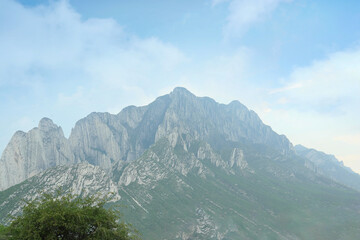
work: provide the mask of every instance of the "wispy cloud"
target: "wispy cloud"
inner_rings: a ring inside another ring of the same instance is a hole
[[[83,19],[70,5],[68,1],[51,1],[49,5],[32,8],[26,8],[14,1],[4,0],[0,12],[0,36],[1,40],[0,51],[3,55],[0,59],[0,84],[5,86],[10,84],[15,85],[30,86],[35,84],[45,86],[51,84],[60,84],[64,86],[68,84],[83,88],[83,94],[76,94],[76,99],[83,97],[89,100],[94,97],[88,94],[98,94],[100,90],[120,91],[127,87],[127,91],[131,86],[146,88],[158,87],[151,79],[157,79],[156,83],[163,83],[165,78],[170,77],[175,68],[186,59],[180,50],[170,44],[165,43],[154,37],[142,39],[124,32],[121,26],[112,19]],[[75,99],[65,97],[73,94],[73,89],[68,92],[59,92],[59,101]]]
[[[360,48],[356,48],[333,53],[324,58],[313,62],[307,66],[295,68],[291,74],[283,79],[284,85],[285,86],[269,91],[267,95],[268,101],[272,111],[267,113],[262,114],[264,120],[272,126],[276,130],[287,135],[290,139],[296,143],[300,143],[320,150],[325,152],[334,154],[347,165],[360,173],[360,160],[359,156],[360,138],[360,113],[359,109],[360,103]]]
[[[360,148],[360,133],[356,134],[351,134],[335,136],[334,139],[336,141],[342,142],[351,145],[356,146]],[[360,161],[360,156],[358,160]]]
[[[213,0],[212,2],[213,6],[226,2],[229,2],[229,13],[226,26],[224,28],[224,35],[226,39],[233,37],[238,37],[242,35],[250,26],[256,22],[260,21],[267,17],[281,2],[289,2],[293,0]]]
[[[298,105],[305,106],[309,110],[336,112],[346,112],[353,111],[355,106],[360,104],[360,49],[352,49],[331,54],[326,58],[321,60],[315,61],[309,66],[295,68],[287,80],[285,86],[277,89],[271,90],[269,93],[276,97],[288,99],[289,108]]]
[[[5,116],[13,109],[17,109],[13,115],[9,116],[8,121],[16,122],[24,116],[38,120],[45,115],[57,119],[66,119],[65,129],[70,129],[76,120],[92,111],[119,111],[124,107],[131,104],[145,104],[159,93],[157,89],[163,88],[176,79],[178,68],[188,59],[176,46],[162,41],[155,37],[141,38],[125,31],[113,18],[83,18],[66,0],[50,1],[45,5],[33,7],[25,7],[16,1],[8,0],[1,0],[0,15],[0,88],[0,93],[2,97],[0,104],[0,116]],[[7,130],[8,139],[15,130],[22,129],[23,123]],[[4,94],[11,91],[17,94]]]
[[[273,89],[268,92],[271,94],[272,94],[284,92],[295,89],[303,87],[303,84],[301,83],[294,83],[290,84],[284,87]]]
[[[256,103],[259,99],[255,96],[257,92],[256,84],[251,81],[252,68],[253,62],[253,54],[251,50],[242,46],[236,50],[231,54],[218,56],[211,58],[206,61],[196,65],[194,68],[188,68],[186,72],[181,75],[182,77],[180,83],[181,84],[200,96],[209,96],[225,103],[241,97],[241,100],[246,101],[246,104],[252,104],[254,99]]]

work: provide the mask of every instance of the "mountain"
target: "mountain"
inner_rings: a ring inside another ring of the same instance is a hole
[[[127,206],[123,211],[127,219],[138,227],[147,239],[352,239],[360,234],[359,193],[342,186],[307,169],[302,159],[284,156],[266,147],[255,144],[226,145],[221,152],[217,152],[204,142],[192,142],[187,152],[180,148],[173,148],[168,140],[162,138],[138,159],[116,169],[113,178],[119,187],[119,194],[123,197],[121,203]]]
[[[184,88],[176,88],[170,94],[159,97],[149,105],[141,107],[129,106],[116,115],[105,113],[93,113],[77,122],[68,139],[64,138],[61,129],[47,119],[40,120],[49,124],[50,128],[40,126],[27,133],[20,133],[25,137],[13,137],[1,158],[1,179],[11,179],[16,172],[13,162],[23,164],[31,162],[38,173],[31,177],[19,171],[27,180],[23,181],[16,179],[3,184],[5,190],[0,193],[0,222],[7,222],[6,214],[18,214],[22,205],[20,199],[35,199],[40,191],[53,192],[60,186],[66,190],[82,195],[99,193],[103,195],[114,192],[113,201],[108,203],[109,207],[120,207],[125,219],[139,229],[145,239],[357,239],[360,234],[360,193],[350,188],[337,179],[324,170],[318,171],[326,165],[317,164],[318,158],[312,158],[298,147],[294,147],[285,136],[276,134],[270,127],[263,124],[257,114],[235,100],[226,106],[206,97],[198,98]],[[13,158],[19,153],[23,154],[21,163]],[[40,157],[28,157],[27,153],[36,152]],[[48,157],[52,157],[46,165],[39,164]],[[42,142],[47,136],[49,145]]]
[[[195,140],[203,140],[214,146],[220,145],[227,141],[248,141],[268,145],[285,154],[293,151],[293,146],[285,136],[276,134],[269,126],[264,125],[255,112],[249,110],[243,105],[237,101],[233,101],[228,105],[220,104],[209,98],[201,98],[197,97],[184,88],[175,88],[172,93],[158,98],[152,103],[144,107],[129,106],[116,115],[105,113],[93,113],[77,122],[70,135],[69,139],[65,138],[61,128],[56,125],[49,119],[45,118],[40,121],[39,127],[33,129],[27,133],[17,132],[13,137],[1,156],[0,163],[2,167],[0,171],[0,190],[3,190],[28,178],[50,167],[85,162],[98,166],[105,170],[110,171],[113,165],[120,161],[130,161],[139,157],[147,149],[159,139],[166,137],[172,145],[181,144],[186,148],[188,143]]]
[[[245,139],[257,143],[262,143],[273,146],[283,153],[291,151],[293,147],[285,136],[280,136],[271,130],[271,128],[263,124],[258,116],[253,111],[249,111],[245,106],[236,101],[227,105],[219,104],[209,98],[199,98],[183,88],[175,88],[172,93],[158,98],[152,103],[144,107],[129,106],[116,115],[105,113],[93,113],[76,123],[75,127],[72,131],[69,139],[77,161],[88,161],[93,164],[109,169],[113,163],[120,160],[129,161],[136,159],[147,149],[159,139],[166,137],[174,147],[178,142],[186,146],[187,142],[195,140],[204,140],[214,144],[222,139],[229,141],[238,141]]]
[[[348,167],[344,166],[343,162],[341,162],[332,155],[326,154],[322,152],[318,151],[314,149],[309,149],[301,145],[296,145],[294,149],[295,149],[296,154],[306,159],[306,166],[316,172],[342,184],[357,190],[360,191],[360,175],[354,172]]]

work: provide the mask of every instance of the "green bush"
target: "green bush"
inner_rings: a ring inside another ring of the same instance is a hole
[[[8,228],[2,225],[0,225],[0,240],[4,240],[9,238],[7,236]]]
[[[23,210],[23,214],[15,218],[9,226],[0,228],[0,240],[2,235],[4,239],[12,239],[33,240],[42,239],[46,240],[59,239],[67,240],[80,239],[128,240],[139,239],[137,232],[129,225],[122,222],[118,222],[120,215],[118,211],[104,208],[107,199],[102,199],[92,196],[82,198],[69,194],[61,196],[59,191],[55,195],[49,194],[43,194],[41,198],[27,203]]]

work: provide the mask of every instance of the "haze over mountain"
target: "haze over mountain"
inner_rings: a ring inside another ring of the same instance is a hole
[[[62,127],[67,138],[75,122],[92,111],[117,113],[128,105],[148,105],[153,98],[169,92],[176,86],[183,86],[200,96],[209,96],[224,104],[236,99],[255,111],[264,122],[280,133],[285,134],[295,144],[302,144],[334,155],[355,171],[360,173],[360,93],[360,14],[360,4],[359,0],[335,1],[289,0],[265,0],[247,1],[243,0],[155,1],[120,1],[116,0],[98,1],[52,0],[2,0],[0,11],[1,64],[0,69],[0,152],[3,152],[12,135],[18,130],[27,132],[36,126],[42,117],[47,116]]]
[[[18,214],[21,207],[21,198],[32,199],[37,196],[36,192],[43,190],[50,192],[60,187],[81,195],[100,193],[104,195],[111,192],[116,192],[113,201],[128,206],[122,210],[126,219],[134,224],[144,235],[144,239],[353,239],[360,235],[360,192],[360,176],[344,166],[333,157],[317,151],[299,146],[294,147],[284,135],[279,135],[261,121],[256,113],[248,109],[236,100],[227,105],[218,103],[207,97],[197,97],[183,88],[176,88],[169,94],[159,97],[149,105],[141,107],[129,106],[116,115],[105,113],[92,113],[77,122],[68,139],[64,137],[62,130],[49,119],[43,118],[37,127],[27,133],[16,132],[3,153],[0,160],[0,215],[5,223],[7,213]]]
[[[282,153],[288,153],[293,150],[293,146],[285,136],[280,136],[271,130],[269,126],[264,125],[256,114],[237,101],[233,101],[228,105],[219,104],[209,98],[198,98],[184,88],[175,88],[172,93],[158,98],[148,106],[140,107],[129,106],[116,115],[105,113],[93,113],[77,122],[71,133],[69,140],[65,138],[61,128],[54,124],[50,119],[44,118],[39,122],[39,126],[28,132],[16,132],[3,153],[0,162],[2,166],[0,174],[0,189],[4,189],[22,181],[50,167],[77,163],[85,161],[107,170],[111,168],[113,164],[119,161],[130,161],[136,159],[147,149],[159,139],[164,137],[168,139],[173,147],[180,143],[186,148],[188,143],[197,140],[210,142],[219,140],[239,142],[243,139],[255,143],[260,143],[270,146]]]

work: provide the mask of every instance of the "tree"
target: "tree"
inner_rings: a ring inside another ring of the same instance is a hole
[[[100,199],[99,197],[90,196],[83,198],[77,197],[71,194],[62,195],[58,190],[56,194],[43,194],[40,199],[29,202],[23,209],[23,214],[15,218],[10,225],[1,231],[10,239],[20,239],[25,240],[42,239],[47,240],[60,239],[64,240],[77,239],[81,240],[86,239],[123,240],[128,240],[139,239],[137,232],[129,225],[122,222],[118,222],[120,215],[117,210],[104,208],[107,198]]]

